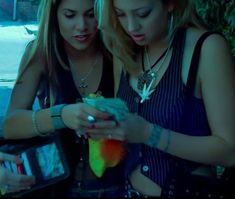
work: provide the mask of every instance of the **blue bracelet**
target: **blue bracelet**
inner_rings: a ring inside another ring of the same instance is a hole
[[[157,147],[160,140],[161,134],[162,132],[162,128],[158,125],[154,125],[154,127],[151,133],[151,134],[145,143],[147,145],[151,147],[155,147],[155,148]]]
[[[63,121],[61,117],[61,114],[62,110],[66,104],[59,104],[61,105],[52,106],[50,109],[51,113],[51,117],[54,129],[56,130],[64,128],[66,128],[66,126]]]

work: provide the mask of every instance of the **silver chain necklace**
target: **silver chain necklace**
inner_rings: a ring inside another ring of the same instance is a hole
[[[87,85],[86,81],[90,75],[93,71],[95,67],[95,66],[98,62],[99,55],[98,57],[97,55],[97,57],[94,61],[89,70],[81,79],[80,77],[80,82],[78,86],[79,89],[81,89],[81,93],[83,96],[86,94],[86,90],[88,87],[88,83]],[[74,65],[70,59],[69,60],[70,65],[74,66]]]
[[[154,92],[155,88],[152,88],[152,85],[157,76],[158,71],[159,71],[166,59],[169,52],[169,48],[166,49],[162,54],[155,62],[151,67],[150,62],[150,60],[148,52],[146,48],[144,49],[144,54],[147,54],[146,55],[147,62],[149,69],[147,70],[142,72],[138,78],[138,80],[137,87],[139,91],[138,93],[141,98],[141,101],[139,102],[143,103],[146,99],[147,100],[151,98],[149,96]],[[162,62],[160,63],[155,71],[153,71],[153,68],[157,65],[160,60]],[[144,68],[144,60],[143,62],[144,55],[142,57],[142,68]]]

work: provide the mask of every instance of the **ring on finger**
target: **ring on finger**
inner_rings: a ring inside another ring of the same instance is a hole
[[[90,115],[88,115],[87,118],[87,122],[92,123],[96,122],[96,118],[94,116]]]

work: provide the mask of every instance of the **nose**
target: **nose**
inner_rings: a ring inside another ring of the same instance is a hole
[[[80,17],[77,19],[75,28],[80,31],[85,31],[87,28],[86,22],[84,18],[85,17],[80,16],[82,17]]]
[[[140,29],[140,25],[137,20],[133,17],[129,17],[128,22],[128,31],[131,32],[135,32],[139,30]]]

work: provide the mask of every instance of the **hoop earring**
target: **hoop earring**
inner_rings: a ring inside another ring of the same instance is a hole
[[[168,36],[167,36],[169,41],[171,41],[174,34],[174,17],[172,13],[169,14],[168,27]]]
[[[173,32],[174,21],[174,17],[172,13],[171,13],[169,17],[169,21],[168,30],[168,34],[172,34]]]

